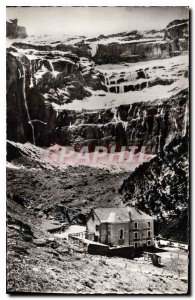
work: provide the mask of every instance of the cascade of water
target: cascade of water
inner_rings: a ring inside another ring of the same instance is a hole
[[[22,77],[20,69],[18,67],[19,79]]]
[[[147,117],[147,111],[145,109],[143,112],[143,117],[142,126],[143,126],[145,122],[145,118]]]
[[[128,122],[123,121],[123,127],[125,131],[127,130]]]
[[[188,121],[188,116],[189,112],[188,109],[188,105],[187,103],[185,107],[184,120],[184,127],[182,132],[182,136],[185,136],[187,131]]]
[[[133,139],[133,137],[135,130],[135,129],[134,127],[131,133],[130,141],[134,140]]]
[[[23,67],[23,92],[24,104],[26,111],[28,120],[28,124],[29,123],[31,127],[32,133],[33,144],[35,145],[35,139],[34,126],[32,122],[31,121],[29,113],[28,106],[26,100],[26,94],[25,87],[26,83],[25,72],[26,71],[24,65]]]
[[[52,63],[49,59],[48,61],[51,69],[52,74],[54,72],[54,68]]]
[[[124,93],[124,85],[120,84],[122,85],[119,85],[119,93]]]
[[[160,118],[159,134],[158,139],[159,139],[158,144],[158,152],[160,152],[161,148],[161,143],[162,129],[164,126],[164,118],[165,114],[163,106],[162,108],[158,108],[158,109],[157,113]]]
[[[114,113],[113,120],[117,122],[117,121],[121,121],[121,119],[117,109],[115,108],[113,108],[112,111]]]
[[[158,145],[158,152],[160,152],[160,148],[161,140],[161,128],[159,133],[158,140],[159,138]]]
[[[130,113],[132,106],[132,104],[130,104],[128,112],[128,115]]]
[[[32,88],[33,86],[33,77],[32,79],[33,74],[32,63],[30,60],[30,83],[29,87]]]
[[[178,127],[176,119],[174,119],[175,129],[178,129]]]
[[[130,72],[128,78],[129,81],[134,82],[136,80],[137,74],[134,70],[133,72]]]
[[[140,120],[140,108],[138,108],[137,115],[136,114],[138,120],[139,118]]]

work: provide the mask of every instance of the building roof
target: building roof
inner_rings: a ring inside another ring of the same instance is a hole
[[[94,211],[101,223],[106,223],[104,222],[111,223],[116,223],[125,222],[129,222],[130,220],[137,221],[145,219],[153,219],[152,217],[142,211],[139,210],[133,207],[125,207],[119,208],[115,207],[113,208],[98,208],[94,209]]]

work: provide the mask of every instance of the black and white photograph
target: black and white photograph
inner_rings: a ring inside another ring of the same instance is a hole
[[[190,147],[189,62],[190,26],[189,7],[182,6],[6,6],[6,13],[6,221],[6,294],[23,294],[106,295],[188,295],[190,288],[190,208],[189,167]]]

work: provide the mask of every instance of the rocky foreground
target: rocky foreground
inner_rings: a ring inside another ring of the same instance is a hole
[[[161,252],[163,268],[158,268],[146,263],[120,258],[110,258],[86,254],[84,249],[64,240],[60,239],[43,229],[43,224],[46,219],[51,221],[56,220],[73,224],[83,224],[87,211],[92,207],[99,205],[108,206],[115,201],[115,205],[122,205],[116,191],[122,180],[123,176],[112,175],[108,172],[95,170],[91,176],[88,169],[77,169],[71,168],[64,173],[32,168],[26,169],[14,169],[8,168],[7,175],[7,191],[8,195],[7,202],[7,292],[12,292],[67,293],[82,293],[87,294],[100,293],[127,294],[154,293],[159,294],[174,293],[178,294],[187,293],[188,288],[187,279],[187,266],[188,254],[183,250],[166,249],[172,252]],[[79,196],[85,188],[89,192],[85,195],[82,200]]]
[[[66,241],[61,240],[48,233],[42,225],[46,221],[85,225],[87,215],[92,207],[124,206],[135,202],[136,206],[155,217],[155,233],[184,242],[188,243],[188,198],[189,156],[188,141],[189,137],[188,52],[188,20],[175,20],[160,31],[132,31],[89,39],[85,37],[66,37],[61,40],[49,37],[26,37],[25,31],[17,26],[17,21],[7,25],[9,41],[7,51],[7,197],[8,260],[7,287],[9,292],[114,293],[187,293],[187,253],[173,249],[162,254],[163,267],[159,268],[146,264],[118,258],[110,258],[90,256]],[[43,160],[42,153],[50,149],[56,156],[60,148],[67,145],[78,147],[87,146],[93,151],[98,144],[107,147],[111,145],[124,146],[137,146],[138,154],[144,145],[148,159],[143,165],[135,165],[127,171],[124,166],[110,167],[104,165],[88,166],[62,166]]]

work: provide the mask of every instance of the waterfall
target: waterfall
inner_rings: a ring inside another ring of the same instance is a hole
[[[132,106],[132,104],[130,104],[128,112],[128,115],[130,113]]]
[[[138,108],[137,115],[136,114],[137,118],[135,118],[139,120],[140,118],[140,108]]]
[[[32,64],[30,61],[30,83],[29,87],[32,88],[33,86],[33,80],[32,76],[33,76]]]
[[[176,130],[178,127],[177,122],[175,117],[174,122]]]
[[[126,132],[128,124],[127,120],[126,123],[124,120],[123,122],[123,127],[125,131]]]
[[[158,146],[158,152],[160,152],[160,148],[161,136],[161,128],[159,134],[158,139],[159,137]]]
[[[23,68],[23,91],[24,105],[26,110],[28,121],[29,125],[30,124],[32,132],[33,143],[35,146],[35,139],[34,126],[32,122],[31,121],[29,113],[28,106],[26,100],[26,96],[25,87],[26,83],[25,72],[26,71],[24,65]]]
[[[161,135],[162,131],[163,130],[161,130],[164,124],[162,124],[162,122],[164,123],[164,117],[165,113],[164,112],[164,108],[162,107],[163,108],[158,108],[157,114],[160,118],[160,124],[158,139],[159,139],[158,144],[158,151],[159,153],[161,149],[160,148],[161,139],[162,133]]]
[[[54,72],[54,68],[52,63],[49,59],[48,61],[51,68],[51,72],[53,73]]]
[[[121,121],[121,119],[117,109],[116,108],[112,108],[111,112],[112,111],[114,113],[113,120],[117,122],[117,121]]]
[[[120,84],[122,85],[119,85],[119,93],[124,93],[124,85]]]
[[[18,68],[19,79],[22,77],[20,69]]]
[[[182,136],[185,136],[187,131],[188,119],[188,112],[189,114],[188,109],[188,105],[187,103],[185,107],[184,122],[184,128],[182,132]]]
[[[130,141],[134,140],[133,139],[133,135],[135,131],[135,129],[134,127],[131,133]]]
[[[145,122],[145,118],[147,117],[147,111],[145,109],[143,112],[143,117],[142,126],[143,126]]]
[[[137,76],[137,74],[134,70],[134,72],[130,72],[128,78],[128,80],[132,82],[136,80]]]

